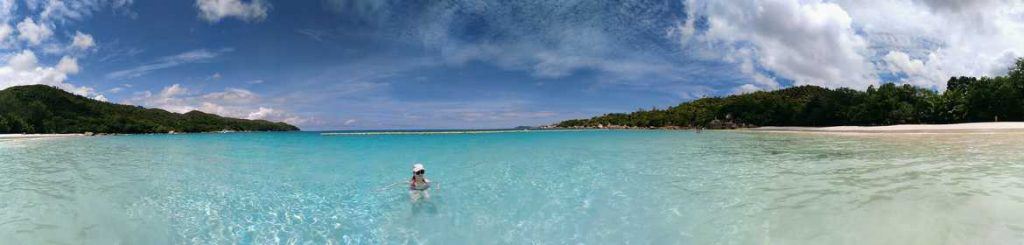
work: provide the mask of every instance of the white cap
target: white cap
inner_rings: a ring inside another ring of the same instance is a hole
[[[421,170],[425,170],[424,166],[422,164],[418,163],[415,163],[412,170],[413,172],[417,172]]]

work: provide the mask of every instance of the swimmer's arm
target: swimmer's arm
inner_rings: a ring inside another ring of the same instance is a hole
[[[410,182],[406,182],[402,181],[404,182],[398,182],[382,187],[377,190],[379,191],[383,191],[383,190],[391,188],[398,185],[405,184],[410,184]]]

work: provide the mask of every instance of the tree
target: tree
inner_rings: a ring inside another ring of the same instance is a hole
[[[102,102],[69,93],[53,87],[41,85],[11,87],[0,91],[0,132],[9,133],[80,133],[85,132],[124,133],[164,133],[169,131],[190,132],[216,131],[226,129],[250,131],[278,131],[299,130],[295,126],[261,120],[248,120],[222,117],[196,111],[183,114],[173,113],[158,109],[147,109],[139,107]]]
[[[558,125],[591,126],[599,124],[611,124],[629,126],[665,126],[702,127],[714,120],[731,120],[732,122],[768,126],[888,125],[906,123],[948,123],[992,121],[996,119],[1017,121],[1024,120],[1024,58],[1016,60],[1006,76],[976,78],[972,77],[953,77],[948,80],[946,90],[940,94],[935,91],[906,84],[900,85],[889,83],[868,87],[864,92],[846,88],[830,89],[813,86],[801,86],[766,92],[760,92],[722,97],[702,98],[662,110],[653,109],[649,111],[641,110],[627,114],[623,113],[608,114],[592,118],[566,121]]]

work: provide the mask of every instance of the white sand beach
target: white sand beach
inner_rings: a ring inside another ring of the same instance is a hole
[[[775,132],[803,132],[826,133],[980,133],[1003,132],[1024,132],[1024,122],[985,122],[981,123],[940,124],[909,124],[885,126],[845,126],[823,127],[765,127],[746,129],[750,131]]]
[[[0,140],[8,140],[27,139],[50,138],[64,137],[68,137],[85,136],[82,134],[0,134]]]

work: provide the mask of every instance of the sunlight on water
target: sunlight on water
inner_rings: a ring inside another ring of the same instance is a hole
[[[0,244],[77,243],[97,244],[226,243],[519,243],[545,242],[556,243],[829,244],[983,244],[1024,242],[1024,141],[1022,134],[862,135],[792,134],[739,132],[622,131],[478,134],[320,136],[314,133],[154,135],[0,141]],[[409,179],[409,169],[414,162],[425,163],[428,177],[436,183],[430,201],[411,203],[405,186],[384,187]]]

